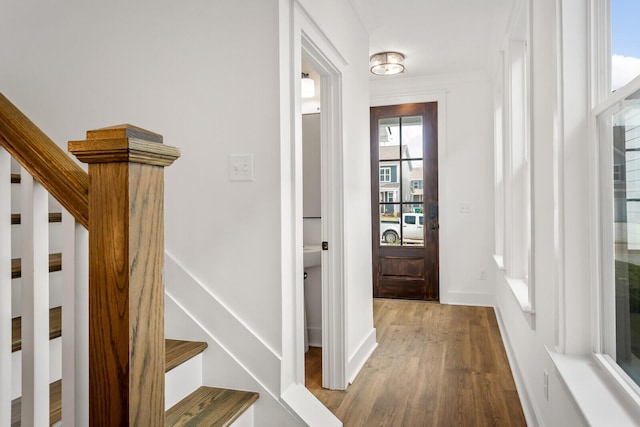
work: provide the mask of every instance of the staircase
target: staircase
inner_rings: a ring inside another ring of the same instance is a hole
[[[177,150],[162,144],[162,136],[128,125],[87,132],[87,141],[70,142],[71,151],[83,162],[89,163],[89,176],[0,93],[0,222],[0,255],[0,425],[49,425],[82,426],[90,425],[253,426],[253,403],[259,398],[257,393],[211,387],[202,385],[202,354],[208,346],[205,342],[164,339],[163,270],[163,169],[179,156]],[[21,293],[21,305],[16,302],[16,293]],[[52,253],[51,247],[62,248]]]

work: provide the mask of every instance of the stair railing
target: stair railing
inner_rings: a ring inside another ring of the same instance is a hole
[[[11,239],[6,237],[11,235],[11,207],[10,156],[4,149],[0,149],[0,425],[11,425],[11,408],[12,386],[11,382],[12,372],[12,331],[11,312],[12,308],[11,273]]]
[[[10,225],[9,195],[10,155],[23,167],[22,213],[23,221],[22,265],[26,275],[23,279],[23,318],[22,425],[46,425],[49,415],[48,320],[48,286],[41,284],[48,272],[48,244],[44,244],[47,226],[47,190],[68,212],[63,215],[63,252],[62,413],[64,425],[164,425],[164,307],[162,269],[164,256],[163,219],[163,169],[180,156],[177,149],[163,145],[161,136],[129,125],[124,125],[87,132],[87,141],[69,142],[69,148],[80,160],[89,164],[88,175],[67,155],[0,93],[0,144],[6,151],[0,150],[0,309],[0,372],[2,379],[11,378],[10,347],[11,306],[11,258]],[[11,414],[10,390],[2,380],[0,386],[0,425],[5,425]]]

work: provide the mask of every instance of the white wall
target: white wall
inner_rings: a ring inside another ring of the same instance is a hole
[[[532,96],[531,135],[534,195],[532,207],[533,223],[533,284],[535,291],[535,314],[524,313],[504,277],[505,272],[496,267],[496,309],[529,425],[603,425],[586,418],[589,411],[606,415],[606,425],[630,425],[619,395],[608,385],[602,371],[593,363],[591,337],[596,326],[590,275],[590,245],[596,230],[589,226],[589,200],[592,189],[589,184],[588,97],[588,2],[579,1],[531,0],[531,86]],[[565,356],[565,365],[554,363],[550,354]],[[589,396],[590,404],[576,398],[578,394]],[[548,374],[548,389],[545,393],[544,374]],[[581,370],[581,375],[571,377],[572,373]],[[494,52],[497,58],[499,52],[497,47]]]
[[[462,74],[416,78],[392,77],[388,79],[374,78],[371,82],[371,105],[392,105],[413,102],[425,102],[439,99],[445,107],[446,121],[438,124],[445,127],[439,131],[439,153],[440,255],[441,270],[440,285],[440,300],[444,303],[480,305],[493,305],[495,274],[491,255],[493,246],[493,146],[491,82],[485,73],[471,72]],[[460,213],[460,203],[471,203],[471,213]],[[486,280],[480,279],[481,271],[487,272]]]
[[[43,5],[38,2],[12,2],[2,7],[2,40],[15,40],[0,46],[3,62],[0,78],[0,90],[60,144],[66,146],[66,140],[84,138],[84,130],[128,122],[164,135],[165,143],[181,148],[182,156],[166,173],[166,246],[197,276],[206,282],[274,348],[280,348],[280,309],[279,254],[271,249],[279,244],[278,89],[278,66],[272,59],[277,53],[277,1],[245,1],[229,3],[197,1],[184,4],[168,1],[85,3],[69,1]],[[227,155],[238,152],[255,154],[255,181],[248,183],[230,183],[227,178]],[[260,310],[246,310],[260,305]]]
[[[289,137],[282,123],[291,122],[292,101],[290,94],[292,57],[280,47],[294,44],[285,29],[291,27],[290,2],[274,0],[243,0],[231,2],[147,0],[94,3],[65,0],[54,3],[5,0],[0,15],[0,90],[63,148],[68,140],[83,139],[86,130],[128,122],[163,135],[166,144],[180,147],[183,156],[166,171],[166,250],[200,283],[276,358],[281,358],[292,337],[283,332],[283,289],[294,286],[293,277],[283,277],[283,246],[282,197],[287,186],[281,141]],[[347,357],[357,354],[365,338],[375,336],[372,319],[369,202],[368,129],[368,36],[347,0],[325,2],[302,1],[319,28],[345,61],[341,66],[343,143],[345,232],[345,281],[347,288]],[[236,153],[254,154],[255,178],[252,182],[228,182],[228,155]]]

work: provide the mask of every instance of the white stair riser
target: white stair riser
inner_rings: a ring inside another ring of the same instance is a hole
[[[185,397],[202,385],[202,371],[203,357],[201,353],[185,362],[165,374],[165,409],[169,409]]]
[[[49,349],[50,353],[50,357],[49,370],[50,368],[49,382],[53,382],[59,380],[61,377],[62,363],[62,338],[57,338],[50,341],[50,345]],[[21,396],[22,382],[21,383],[22,361],[22,351],[12,352],[12,370],[13,374],[12,379],[12,399],[14,399]]]
[[[49,274],[49,307],[52,308],[62,306],[62,272],[58,271],[59,272],[53,272]],[[22,294],[22,283],[20,278],[11,280],[11,285],[12,291],[11,295],[12,303],[12,310],[11,315],[13,318],[22,316],[22,302],[21,298]]]
[[[231,427],[254,427],[254,403],[237,419],[231,425]]]
[[[54,222],[49,224],[49,253],[57,253],[62,252],[62,240],[63,242],[62,224]],[[21,251],[20,224],[15,224],[11,226],[12,231],[11,248],[12,258],[17,258],[21,257]],[[13,207],[13,213],[17,213],[18,207]],[[59,208],[58,210],[51,210],[48,212],[60,212]]]
[[[201,353],[168,372],[165,377],[165,407],[167,410],[202,385],[202,368],[203,358]],[[61,357],[61,337],[50,341],[50,383],[61,379],[61,368],[62,364]],[[12,352],[12,370],[14,373],[12,380],[12,400],[21,396],[21,387],[22,351]]]

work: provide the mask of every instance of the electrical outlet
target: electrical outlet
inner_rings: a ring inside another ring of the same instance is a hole
[[[545,400],[547,401],[549,400],[548,387],[548,374],[546,370],[543,371],[544,378],[543,376],[544,394]]]
[[[487,274],[486,270],[480,270],[480,280],[487,280]]]
[[[229,156],[229,181],[253,181],[254,177],[253,166],[253,154],[233,154]]]

